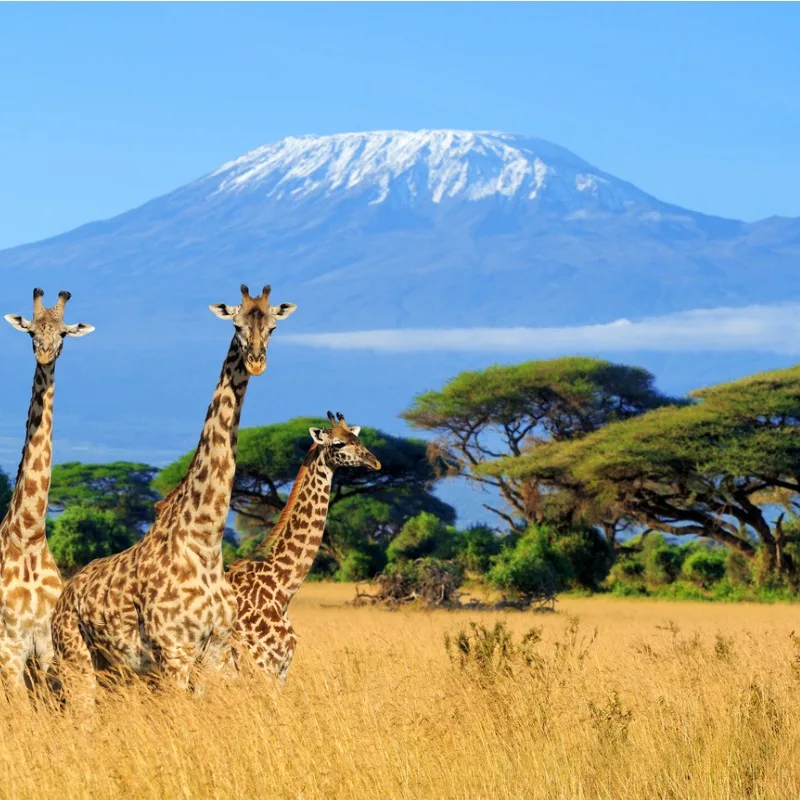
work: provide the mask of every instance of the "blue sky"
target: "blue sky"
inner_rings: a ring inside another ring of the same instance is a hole
[[[390,128],[442,127],[503,130],[546,137],[664,200],[709,213],[752,220],[773,214],[800,216],[800,47],[800,6],[793,4],[294,4],[0,4],[0,248],[43,238],[95,219],[112,216],[186,183],[249,149],[287,135]]]

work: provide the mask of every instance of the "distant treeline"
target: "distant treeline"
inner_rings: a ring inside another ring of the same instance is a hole
[[[791,595],[800,583],[800,368],[794,367],[692,392],[688,398],[671,398],[656,390],[653,375],[646,370],[596,359],[577,357],[493,367],[458,375],[439,390],[420,394],[402,416],[411,426],[432,435],[429,441],[393,436],[365,426],[360,438],[382,463],[382,471],[339,470],[335,474],[325,537],[311,577],[361,581],[387,570],[413,570],[421,558],[440,562],[459,579],[479,579],[511,595],[564,589],[719,598]],[[153,519],[153,504],[181,480],[193,452],[163,469],[127,462],[100,464],[65,463],[54,467],[50,500],[54,515],[48,533],[52,553],[68,575],[90,560],[130,546]],[[241,430],[232,503],[236,524],[225,536],[224,548],[227,561],[249,555],[268,533],[281,510],[310,442],[308,428],[325,425],[325,420],[298,417],[285,423]],[[437,481],[456,476],[492,490],[503,502],[485,506],[496,518],[496,524],[458,529],[455,510],[431,493]],[[7,476],[0,472],[0,515],[12,488]]]

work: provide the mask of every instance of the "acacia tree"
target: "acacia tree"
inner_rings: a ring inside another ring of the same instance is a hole
[[[350,550],[373,551],[374,569],[382,567],[379,555],[406,520],[422,511],[432,512],[451,523],[455,518],[455,509],[436,498],[430,491],[437,477],[427,459],[425,442],[386,434],[376,429],[364,426],[358,438],[382,463],[378,472],[355,468],[341,468],[334,473],[330,502],[327,530],[321,551],[340,565]],[[310,427],[326,427],[328,420],[300,417],[284,423],[240,430],[237,454],[237,465],[230,508],[237,514],[237,529],[246,536],[263,536],[282,509],[302,462],[312,443],[308,432]],[[183,478],[194,453],[190,452],[161,471],[153,482],[154,487],[164,495]]]
[[[49,498],[49,504],[52,510],[61,511],[72,505],[91,507],[99,511],[110,511],[131,533],[140,534],[143,528],[154,520],[154,505],[160,496],[150,485],[159,469],[145,464],[126,462],[87,464],[76,462],[66,462],[53,466]]]
[[[503,472],[483,472],[482,464],[505,456],[516,458],[547,443],[579,439],[613,421],[626,419],[675,401],[654,389],[654,377],[646,370],[585,357],[572,357],[545,361],[533,361],[511,366],[493,366],[482,371],[464,372],[449,381],[441,390],[417,395],[413,405],[402,415],[412,426],[438,434],[429,446],[429,458],[442,474],[465,477],[468,481],[497,490],[508,505],[508,511],[484,505],[514,527],[558,519],[566,521],[587,508],[583,498],[576,494],[577,485],[541,476],[521,476]],[[621,518],[614,514],[594,521],[602,524],[611,540]]]
[[[779,573],[792,582],[797,581],[800,552],[794,526],[783,526],[784,514],[770,513],[770,498],[779,493],[796,501],[800,487],[800,366],[788,370],[776,371],[693,392],[694,405],[656,410],[634,419],[612,424],[578,441],[557,443],[517,458],[506,458],[485,467],[487,472],[519,480],[549,472],[574,482],[601,504],[615,505],[645,526],[676,535],[697,535],[718,541],[753,561],[760,557],[763,574]]]

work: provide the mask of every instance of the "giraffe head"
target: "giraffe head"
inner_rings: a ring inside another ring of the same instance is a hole
[[[310,428],[309,432],[313,440],[318,447],[323,449],[325,459],[329,467],[334,468],[341,466],[366,467],[372,470],[377,470],[381,469],[380,461],[357,439],[361,430],[360,426],[348,426],[343,415],[339,412],[335,417],[332,412],[328,411],[327,415],[332,425],[331,429]]]
[[[94,327],[85,323],[65,324],[63,317],[65,305],[72,295],[66,291],[60,291],[56,304],[49,309],[44,307],[42,300],[44,293],[42,289],[36,288],[33,292],[33,319],[29,320],[18,314],[5,314],[5,319],[16,329],[28,334],[31,338],[35,357],[38,363],[44,365],[53,363],[61,353],[64,338],[68,336],[77,337],[83,336],[93,331]]]
[[[252,298],[246,285],[241,284],[242,300],[241,305],[231,306],[221,303],[210,305],[210,310],[221,319],[228,319],[232,321],[236,332],[236,338],[241,349],[247,371],[252,375],[260,375],[266,370],[266,353],[270,338],[278,321],[286,318],[296,310],[296,305],[291,303],[276,305],[269,305],[270,285],[265,286],[259,296]]]

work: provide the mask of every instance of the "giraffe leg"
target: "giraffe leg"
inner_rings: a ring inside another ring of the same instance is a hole
[[[54,654],[48,676],[48,684],[59,699],[85,709],[93,709],[97,683],[89,649],[81,633],[77,614],[69,610],[60,614],[55,614],[52,621],[52,637],[54,648]]]
[[[0,682],[6,695],[7,699],[24,696],[26,692],[24,676],[25,672],[26,661],[23,644],[18,640],[12,638],[5,634],[0,639]]]
[[[238,670],[236,664],[235,656],[232,645],[227,641],[217,637],[212,637],[207,646],[201,662],[201,667],[212,671],[222,675],[225,679],[233,679],[238,677]]]
[[[181,647],[164,647],[157,650],[157,660],[160,674],[166,683],[188,691],[191,687],[192,669],[196,659],[194,653],[189,651],[189,648]]]
[[[291,624],[288,619],[284,618],[279,633],[281,640],[282,652],[277,660],[277,677],[280,684],[285,684],[288,676],[288,672],[292,662],[296,647],[296,637]]]

